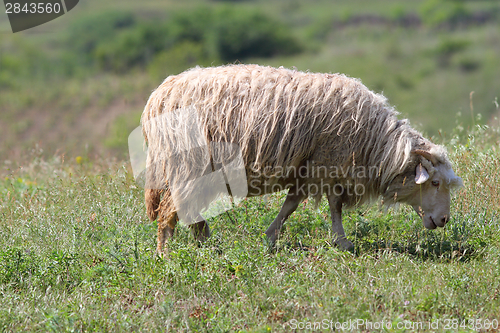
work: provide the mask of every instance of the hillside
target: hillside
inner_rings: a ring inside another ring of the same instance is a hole
[[[486,124],[500,111],[494,101],[500,94],[500,67],[498,63],[500,52],[499,5],[490,1],[467,1],[429,0],[420,2],[387,0],[374,3],[367,1],[338,1],[333,5],[328,1],[299,0],[295,1],[189,1],[182,4],[159,1],[102,1],[88,0],[71,13],[45,25],[15,35],[4,33],[0,36],[0,135],[1,139],[0,156],[13,160],[29,159],[29,152],[38,145],[48,157],[53,154],[126,157],[126,139],[130,130],[137,126],[140,113],[150,93],[166,76],[196,65],[207,66],[234,62],[268,64],[321,72],[341,72],[361,79],[371,89],[385,94],[391,103],[418,128],[439,140],[449,138],[457,126],[467,129],[473,124]]]

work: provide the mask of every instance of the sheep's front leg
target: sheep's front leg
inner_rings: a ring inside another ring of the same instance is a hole
[[[290,188],[285,201],[279,213],[273,222],[265,232],[270,245],[274,246],[277,239],[279,235],[284,222],[296,209],[302,200],[306,198],[306,194],[297,194],[295,188]]]
[[[205,219],[201,221],[193,224],[189,226],[192,232],[194,237],[198,242],[202,243],[206,241],[210,236],[210,230],[208,224]]]
[[[331,214],[332,223],[333,241],[336,245],[338,245],[341,250],[352,250],[354,247],[353,243],[347,240],[344,229],[342,223],[342,203],[341,198],[333,195],[328,195],[328,200],[330,208]]]

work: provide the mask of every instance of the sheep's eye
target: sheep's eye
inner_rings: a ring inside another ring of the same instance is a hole
[[[438,187],[440,183],[438,182],[440,181],[434,180],[431,182],[432,185]]]

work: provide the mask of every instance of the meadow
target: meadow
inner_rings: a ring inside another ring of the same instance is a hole
[[[500,7],[493,1],[426,0],[422,1],[371,0],[341,1],[312,0],[236,1],[119,1],[107,1],[87,0],[68,15],[21,35],[0,34],[0,232],[0,331],[79,332],[85,331],[254,332],[329,331],[330,325],[355,321],[360,325],[344,331],[414,332],[431,330],[420,325],[439,324],[432,332],[500,332],[500,130],[498,126],[500,85]],[[356,245],[353,252],[341,252],[331,244],[330,218],[326,199],[315,210],[311,202],[304,202],[287,221],[275,252],[266,247],[263,233],[279,211],[285,192],[246,200],[229,211],[209,220],[213,236],[200,247],[185,226],[179,226],[164,258],[155,257],[156,223],[149,221],[145,213],[144,190],[134,181],[127,154],[127,136],[138,124],[141,111],[151,91],[167,76],[198,64],[204,66],[235,62],[267,64],[323,72],[341,72],[361,79],[369,88],[385,94],[401,113],[428,136],[447,147],[456,172],[465,184],[452,195],[452,219],[444,229],[428,231],[410,207],[383,208],[376,204],[345,212],[344,225],[348,238]],[[227,33],[227,26],[237,26],[233,35]],[[385,328],[373,327],[373,323],[384,323]]]
[[[354,252],[341,252],[331,244],[330,220],[326,199],[316,211],[309,202],[304,202],[286,223],[276,251],[266,248],[263,233],[277,214],[284,199],[283,193],[245,200],[232,210],[209,220],[213,234],[207,243],[198,247],[186,226],[177,227],[174,239],[167,244],[169,252],[163,259],[155,256],[156,225],[146,218],[142,190],[137,186],[126,163],[107,160],[45,160],[35,153],[30,164],[14,170],[0,181],[0,330],[5,331],[160,331],[261,332],[298,330],[309,322],[364,320],[354,331],[383,331],[369,329],[368,323],[391,323],[390,332],[420,331],[412,326],[396,326],[440,323],[437,332],[454,331],[496,332],[500,306],[500,196],[498,192],[500,167],[499,131],[478,126],[465,141],[449,144],[457,173],[464,178],[465,187],[454,194],[451,220],[444,229],[430,231],[423,228],[421,220],[408,206],[385,211],[375,207],[362,207],[345,214],[344,223],[348,237],[356,244]]]

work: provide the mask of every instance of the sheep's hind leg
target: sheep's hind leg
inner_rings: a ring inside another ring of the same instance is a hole
[[[294,187],[290,188],[285,201],[279,213],[273,222],[265,232],[270,246],[274,247],[277,239],[279,235],[284,222],[296,209],[301,202],[305,199],[307,195],[303,194],[295,193],[293,192],[297,192]]]
[[[331,214],[332,223],[333,241],[341,250],[351,251],[354,247],[353,243],[347,239],[345,233],[342,223],[342,203],[341,198],[333,195],[328,195],[328,200],[330,208]]]
[[[176,212],[172,212],[165,217],[161,216],[158,218],[157,247],[156,251],[156,255],[161,256],[163,255],[165,250],[164,246],[167,239],[172,239],[174,232],[178,219]]]
[[[157,245],[156,254],[161,257],[164,253],[165,249],[164,247],[166,240],[172,238],[174,233],[175,228],[178,221],[178,215],[174,205],[170,190],[168,188],[163,192],[163,197],[159,204],[157,218],[158,229],[157,238]]]

